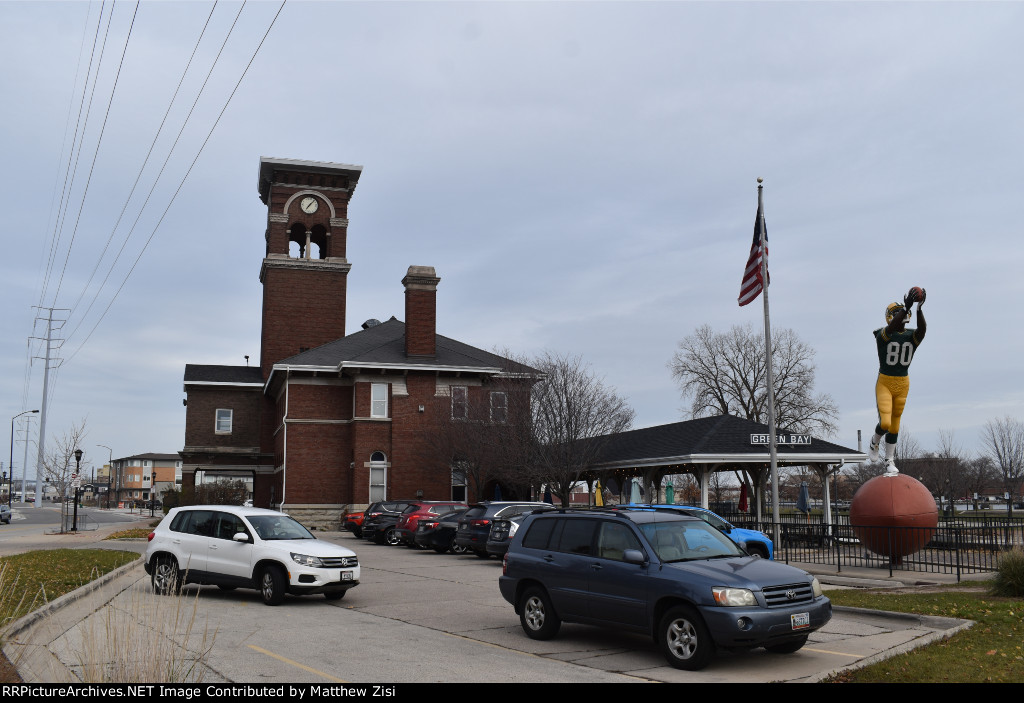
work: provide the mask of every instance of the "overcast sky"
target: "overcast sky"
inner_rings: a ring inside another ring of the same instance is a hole
[[[1023,345],[1014,305],[1022,293],[1021,197],[1024,3],[574,2],[291,2],[248,3],[0,2],[0,75],[3,337],[0,343],[5,419],[42,404],[42,351],[27,339],[46,335],[32,306],[60,308],[63,364],[52,376],[46,441],[85,418],[87,461],[144,452],[175,453],[184,446],[184,364],[258,364],[266,208],[256,194],[260,156],[357,164],[364,169],[350,206],[347,332],[356,332],[366,318],[404,317],[402,278],[410,264],[434,266],[439,276],[438,332],[485,349],[579,354],[636,409],[636,428],[684,420],[682,400],[666,365],[680,340],[705,322],[722,331],[746,323],[761,331],[762,305],[736,305],[756,212],[756,178],[761,176],[771,244],[771,326],[792,329],[817,352],[817,391],[831,394],[842,413],[836,442],[856,449],[858,429],[866,441],[876,421],[873,391],[878,366],[871,330],[884,324],[883,309],[914,284],[927,288],[928,337],[915,358],[904,428],[928,451],[943,429],[974,453],[985,421],[1008,415],[1024,419]],[[170,111],[171,100],[209,16],[210,22]],[[213,71],[186,124],[185,120],[212,65]],[[20,476],[23,445],[15,443],[16,474]]]

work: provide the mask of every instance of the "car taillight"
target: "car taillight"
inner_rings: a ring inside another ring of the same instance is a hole
[[[509,556],[507,551],[502,560],[502,564],[503,574],[507,576],[508,562]]]
[[[147,537],[147,541],[151,541],[153,540],[155,536],[155,532],[150,532]]]
[[[474,519],[469,523],[474,526],[485,526],[489,525],[491,521],[487,519]]]
[[[433,522],[427,522],[421,523],[422,528],[427,529],[427,530],[436,528],[439,523],[437,522],[431,521]]]

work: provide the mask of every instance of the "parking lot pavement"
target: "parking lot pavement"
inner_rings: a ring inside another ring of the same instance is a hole
[[[183,600],[154,596],[140,564],[129,566],[100,584],[54,602],[52,612],[29,622],[20,621],[7,633],[4,649],[27,681],[73,681],[81,667],[82,644],[114,618],[127,617],[151,627],[179,602],[192,623],[192,637],[187,643],[180,625],[173,636],[190,651],[199,651],[204,634],[210,649],[199,669],[207,682],[274,683],[577,682],[581,683],[817,681],[831,673],[876,660],[931,642],[968,625],[963,621],[843,609],[796,654],[778,655],[761,650],[721,654],[702,672],[683,672],[667,666],[651,638],[567,623],[555,639],[544,642],[527,639],[511,606],[503,600],[496,585],[501,561],[366,543],[344,533],[320,533],[321,537],[356,549],[362,565],[362,583],[333,604],[318,596],[290,597],[279,607],[264,607],[256,591],[222,591],[213,587],[186,587]]]

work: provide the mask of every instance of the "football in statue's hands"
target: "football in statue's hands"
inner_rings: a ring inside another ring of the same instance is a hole
[[[925,290],[921,287],[915,286],[911,288],[909,293],[913,300],[913,302],[924,302],[926,295]]]

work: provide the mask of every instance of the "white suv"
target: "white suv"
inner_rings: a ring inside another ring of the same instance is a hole
[[[145,555],[145,568],[157,593],[166,594],[178,593],[183,583],[214,584],[225,590],[241,587],[260,590],[266,605],[279,605],[287,593],[298,595],[321,593],[329,600],[341,599],[347,590],[359,584],[360,570],[356,553],[341,546],[318,539],[298,522],[284,513],[260,508],[214,505],[173,508],[148,537],[149,542]]]

